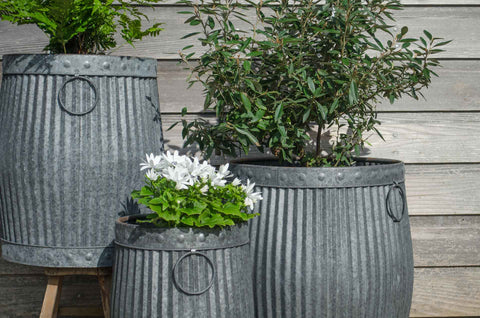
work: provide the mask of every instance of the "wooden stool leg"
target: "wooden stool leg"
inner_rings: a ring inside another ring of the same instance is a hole
[[[110,295],[111,279],[111,275],[97,275],[98,279],[101,293],[102,305],[105,318],[110,318]]]
[[[63,277],[59,276],[48,276],[48,282],[45,294],[41,312],[40,314],[40,318],[55,318],[57,317],[60,299],[62,286]]]

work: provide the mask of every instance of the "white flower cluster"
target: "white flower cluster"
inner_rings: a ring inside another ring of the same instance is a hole
[[[178,154],[177,150],[173,154],[168,151],[166,153],[155,156],[154,154],[146,155],[146,161],[140,164],[142,170],[148,169],[145,176],[150,180],[155,181],[159,178],[165,178],[176,182],[176,190],[186,189],[198,182],[206,183],[208,179],[213,187],[221,187],[225,186],[227,182],[226,178],[231,177],[231,173],[228,169],[228,164],[220,166],[218,171],[204,160],[201,164],[197,158],[191,159],[187,156]],[[245,205],[253,209],[255,203],[263,198],[259,192],[253,192],[255,184],[247,180],[247,185],[242,185],[239,179],[235,178],[232,183],[234,186],[241,186],[246,194]],[[205,194],[208,190],[208,185],[204,185],[201,190]]]

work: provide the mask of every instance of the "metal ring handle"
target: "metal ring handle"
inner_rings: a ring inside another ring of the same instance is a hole
[[[406,201],[405,194],[402,187],[397,183],[399,182],[394,181],[389,190],[386,197],[386,207],[387,213],[391,219],[395,222],[399,222],[403,219],[406,209]],[[392,210],[390,206],[390,196],[392,192],[393,189],[399,189],[402,199],[403,204],[402,205],[402,210],[400,218],[397,218],[397,217]]]
[[[211,259],[206,255],[195,251],[192,251],[180,257],[174,265],[172,271],[172,275],[175,286],[182,292],[188,295],[200,295],[204,293],[210,289],[213,285],[216,274],[215,266],[214,265]],[[205,258],[212,269],[212,274],[210,280],[210,281],[207,287],[199,291],[189,291],[187,290],[178,283],[175,277],[175,272],[178,265],[186,258],[192,256],[192,255],[196,255],[201,256]]]
[[[79,76],[75,76],[65,81],[61,87],[58,91],[57,95],[57,99],[60,106],[64,111],[71,115],[76,116],[81,116],[85,115],[89,113],[94,110],[98,102],[98,96],[97,89],[95,85],[92,81],[87,78]],[[61,93],[65,89],[66,85],[67,84],[77,79],[80,80],[86,81],[93,90],[95,95],[95,100],[93,104],[90,108],[83,112],[75,112],[70,110],[66,108],[60,97]]]

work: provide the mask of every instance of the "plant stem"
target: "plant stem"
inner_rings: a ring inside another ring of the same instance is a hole
[[[319,123],[318,127],[316,143],[316,157],[318,157],[318,159],[321,155],[321,141],[322,127]]]

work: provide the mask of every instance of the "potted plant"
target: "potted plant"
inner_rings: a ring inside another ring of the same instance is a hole
[[[148,5],[157,1],[151,0],[124,1],[102,0],[6,0],[0,2],[0,18],[18,24],[35,24],[50,38],[45,50],[49,54],[17,55],[3,55],[3,79],[0,94],[0,146],[2,159],[0,163],[0,204],[2,255],[6,260],[25,264],[50,267],[98,267],[111,265],[113,252],[113,223],[123,209],[131,189],[142,183],[142,176],[134,171],[136,155],[163,149],[156,74],[157,60],[151,59],[103,55],[109,50],[117,46],[117,38],[113,36],[118,31],[125,42],[131,44],[144,37],[157,35],[161,29],[158,23],[142,29],[142,22],[146,17],[137,5]],[[112,227],[104,227],[111,222]]]
[[[252,272],[248,245],[249,239],[247,221],[257,215],[248,212],[261,197],[259,193],[253,192],[254,184],[242,185],[238,179],[228,182],[230,175],[227,164],[217,170],[205,162],[200,163],[198,159],[167,152],[161,155],[147,155],[147,160],[142,165],[142,169],[148,169],[145,178],[146,185],[131,194],[139,203],[148,207],[150,213],[120,218],[116,223],[116,250],[112,294],[112,317],[253,317]]]
[[[308,0],[247,2],[255,13],[250,15],[246,5],[235,1],[216,0],[194,3],[183,1],[192,7],[186,23],[200,28],[184,37],[199,36],[204,51],[192,68],[191,83],[199,82],[204,85],[205,110],[214,112],[218,121],[197,120],[191,122],[183,121],[183,133],[186,145],[196,142],[208,157],[214,152],[235,156],[241,151],[248,153],[251,147],[273,154],[273,159],[239,160],[232,164],[233,174],[253,180],[265,199],[254,209],[262,215],[251,225],[256,317],[409,317],[413,284],[413,257],[404,181],[404,165],[400,161],[358,158],[372,132],[381,135],[375,105],[384,98],[393,102],[404,95],[419,98],[422,89],[429,85],[439,62],[431,56],[442,51],[441,47],[449,42],[434,37],[426,30],[420,38],[409,37],[407,27],[396,29],[393,24],[393,12],[402,8],[400,1],[356,1],[340,0],[312,1]],[[186,62],[195,56],[187,47],[182,55]]]

